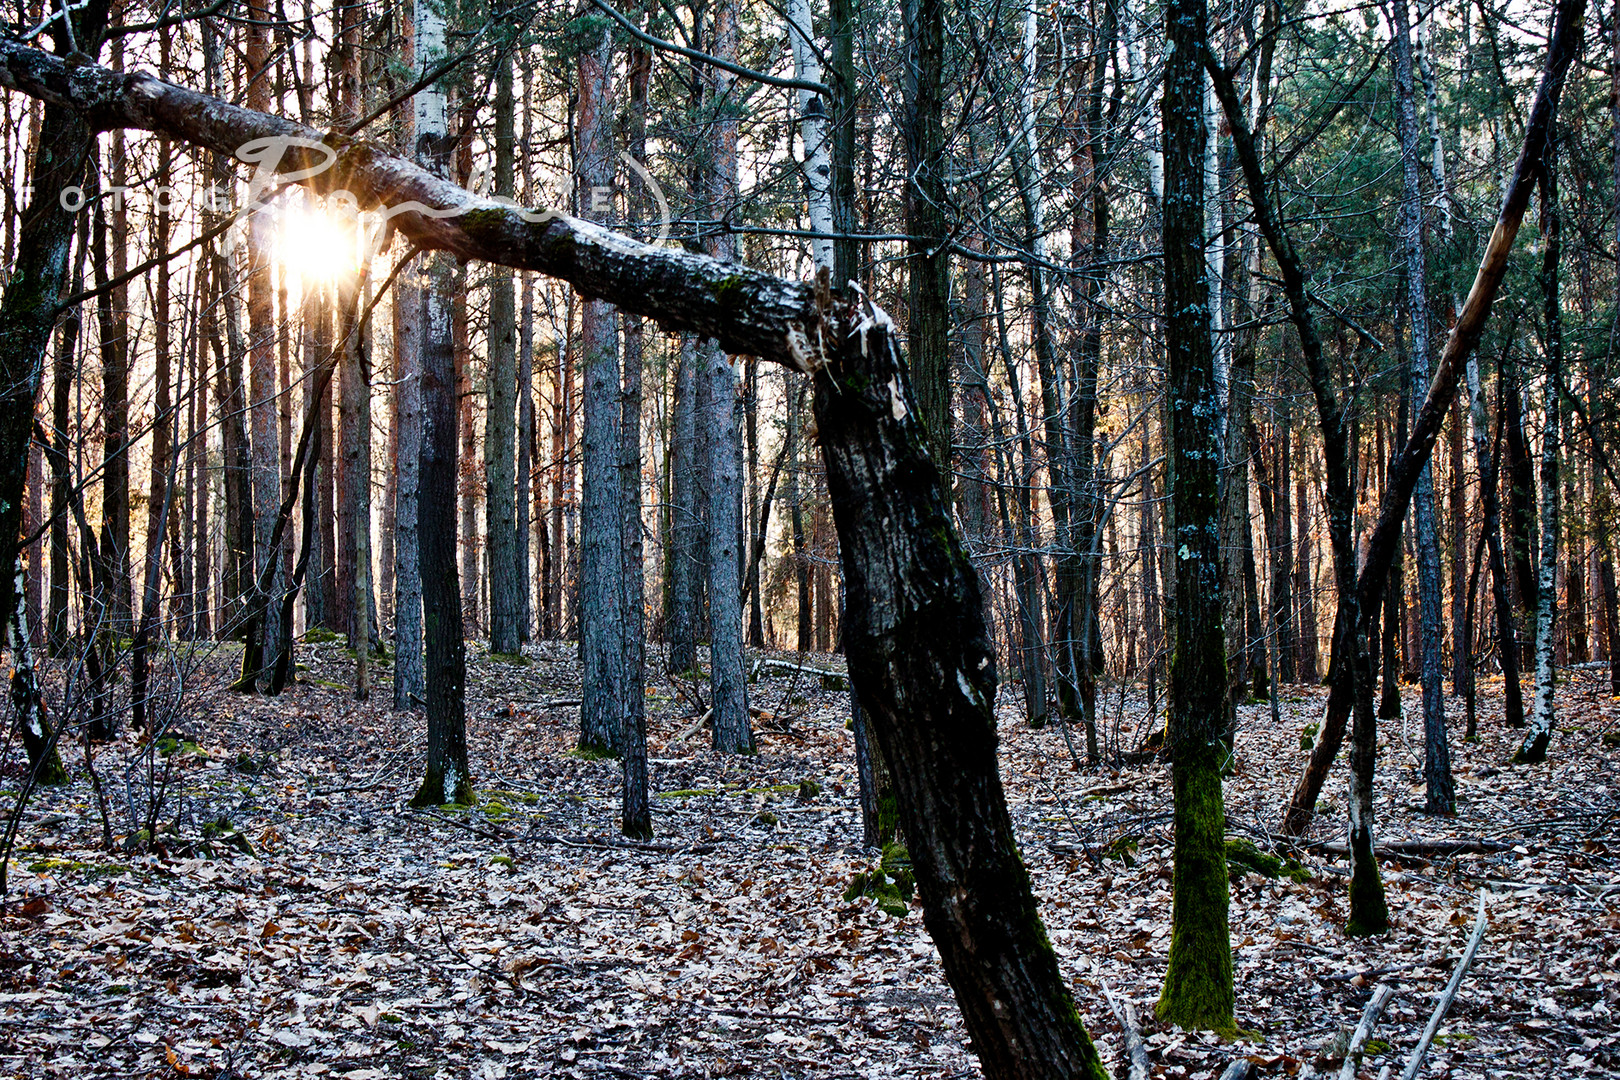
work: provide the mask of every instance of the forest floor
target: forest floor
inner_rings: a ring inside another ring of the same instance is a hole
[[[958,1013],[916,905],[898,919],[844,890],[874,859],[861,850],[847,696],[806,675],[766,669],[753,689],[761,753],[723,758],[707,749],[690,696],[659,682],[647,697],[656,840],[636,847],[617,838],[618,763],[572,757],[580,682],[572,647],[545,642],[520,666],[472,649],[468,731],[479,806],[459,813],[410,812],[425,745],[420,717],[389,712],[386,666],[373,704],[356,704],[343,689],[353,664],[334,643],[304,649],[305,681],[279,700],[244,697],[197,677],[161,755],[141,751],[131,734],[97,753],[108,806],[105,829],[77,747],[65,751],[75,783],[37,795],[22,816],[0,928],[0,1076],[151,1077],[965,1077],[977,1075]],[[1398,990],[1359,1074],[1402,1066],[1459,956],[1484,889],[1490,921],[1483,945],[1430,1054],[1423,1077],[1505,1078],[1620,1074],[1620,841],[1616,841],[1619,708],[1597,671],[1564,672],[1550,764],[1510,767],[1513,733],[1500,728],[1500,682],[1483,687],[1479,742],[1451,742],[1460,813],[1443,820],[1423,815],[1416,688],[1407,688],[1408,722],[1384,724],[1377,803],[1379,842],[1465,838],[1498,849],[1447,857],[1382,859],[1395,929],[1364,941],[1344,938],[1345,897],[1343,765],[1330,781],[1299,881],[1248,874],[1233,884],[1231,910],[1239,1025],[1256,1033],[1245,1043],[1156,1026],[1152,1017],[1170,926],[1170,783],[1163,763],[1113,769],[1078,768],[1060,729],[1027,730],[1011,687],[1003,690],[1001,771],[1052,939],[1088,1026],[1119,1077],[1123,1043],[1103,983],[1143,1013],[1155,1077],[1213,1077],[1242,1054],[1261,1078],[1337,1072],[1330,1043],[1355,1021],[1380,978]],[[1227,797],[1231,833],[1285,854],[1271,833],[1306,757],[1300,732],[1319,717],[1321,690],[1287,686],[1277,724],[1266,706],[1245,707]],[[1115,693],[1103,705],[1105,731],[1128,745],[1145,733],[1144,701]],[[168,784],[153,845],[130,844],[149,814],[150,764]],[[0,785],[18,787],[15,748]]]

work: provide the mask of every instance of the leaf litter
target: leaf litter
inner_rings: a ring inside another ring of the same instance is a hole
[[[618,837],[619,764],[572,756],[580,688],[575,652],[563,643],[541,643],[522,667],[473,652],[467,706],[478,806],[409,812],[425,748],[420,716],[389,712],[386,672],[366,705],[340,690],[351,663],[334,644],[307,647],[308,677],[278,701],[210,691],[173,769],[163,820],[181,829],[107,852],[80,756],[67,752],[75,783],[35,795],[22,822],[0,929],[0,1076],[344,1077],[353,1080],[454,1077],[971,1077],[979,1074],[916,901],[899,920],[846,889],[877,857],[862,850],[847,694],[785,667],[760,669],[752,694],[761,751],[755,758],[715,755],[692,730],[692,685],[654,684],[647,693],[655,839],[642,845]],[[1380,858],[1395,928],[1378,939],[1345,939],[1344,764],[1336,766],[1311,835],[1293,844],[1272,832],[1306,758],[1300,733],[1320,717],[1322,690],[1289,686],[1276,729],[1265,706],[1242,708],[1234,773],[1226,783],[1229,835],[1299,863],[1299,880],[1244,874],[1232,884],[1231,923],[1241,1041],[1159,1026],[1151,1016],[1170,941],[1170,775],[1162,761],[1108,770],[1078,767],[1059,728],[1031,731],[1004,687],[1001,759],[1010,805],[1055,951],[1113,1073],[1124,1075],[1122,1038],[1101,985],[1137,1004],[1156,1077],[1214,1078],[1241,1056],[1257,1078],[1337,1073],[1345,1037],[1379,980],[1397,989],[1358,1074],[1401,1068],[1463,947],[1479,889],[1488,890],[1489,931],[1419,1075],[1486,1080],[1620,1072],[1613,1010],[1620,1006],[1620,886],[1615,769],[1619,706],[1594,670],[1569,671],[1549,766],[1508,767],[1515,736],[1500,726],[1499,683],[1482,685],[1480,742],[1452,741],[1460,812],[1451,820],[1422,814],[1420,702],[1408,687],[1407,722],[1382,726],[1377,810],[1379,843],[1468,841],[1435,854]],[[1119,700],[1123,729],[1147,730],[1142,698]],[[111,789],[123,784],[116,745],[99,753]]]

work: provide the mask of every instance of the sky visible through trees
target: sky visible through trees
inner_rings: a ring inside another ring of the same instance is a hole
[[[0,28],[0,601],[10,675],[0,866],[0,1075],[807,1075],[1520,1077],[1620,1068],[1605,1029],[1620,993],[1612,764],[1620,743],[1620,601],[1614,572],[1620,259],[1620,5],[1198,0],[582,3],[29,0]]]

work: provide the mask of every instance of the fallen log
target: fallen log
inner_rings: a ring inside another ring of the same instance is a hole
[[[846,672],[810,664],[793,662],[771,658],[761,658],[755,661],[755,672],[762,668],[815,675],[823,679],[846,680],[847,676]]]
[[[1354,1080],[1361,1057],[1379,1018],[1395,992],[1389,984],[1378,984],[1351,1038],[1339,1075],[1339,1080]]]
[[[1462,854],[1496,853],[1513,850],[1515,844],[1478,839],[1396,841],[1381,842],[1376,845],[1378,855],[1388,855],[1422,857],[1447,857]],[[1341,856],[1348,856],[1348,846],[1343,843],[1319,842],[1299,845],[1309,851]]]
[[[1133,1004],[1127,999],[1116,997],[1105,980],[1101,985],[1110,1008],[1121,1028],[1129,1063],[1128,1080],[1147,1080],[1150,1073],[1150,1062],[1145,1044],[1141,1036],[1139,1021]]]

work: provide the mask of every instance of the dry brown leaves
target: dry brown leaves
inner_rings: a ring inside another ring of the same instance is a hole
[[[957,1013],[917,910],[899,922],[841,893],[869,857],[861,852],[845,694],[820,689],[812,677],[767,671],[755,686],[762,754],[729,760],[702,748],[704,734],[669,745],[692,722],[691,706],[668,685],[648,694],[656,841],[640,848],[617,841],[618,764],[569,757],[577,710],[546,704],[580,696],[572,649],[546,643],[526,668],[478,658],[468,707],[479,808],[436,816],[404,811],[421,769],[421,718],[347,700],[345,661],[332,645],[310,649],[311,679],[277,702],[214,693],[211,718],[190,734],[202,749],[177,763],[180,833],[147,853],[104,852],[86,781],[38,797],[28,809],[0,933],[0,1076],[395,1077],[940,1077],[977,1075]],[[1258,1034],[1241,1044],[1147,1024],[1156,1077],[1212,1077],[1242,1053],[1268,1078],[1338,1067],[1323,1050],[1357,1015],[1380,978],[1399,989],[1361,1074],[1403,1063],[1469,931],[1477,890],[1489,888],[1490,930],[1422,1075],[1463,1079],[1616,1074],[1613,1009],[1620,1001],[1620,869],[1615,862],[1615,703],[1594,672],[1574,671],[1560,693],[1560,726],[1549,767],[1506,767],[1513,742],[1487,684],[1480,744],[1452,746],[1461,807],[1454,821],[1420,813],[1418,699],[1408,694],[1411,731],[1385,727],[1378,829],[1381,839],[1490,838],[1516,845],[1508,851],[1383,862],[1396,929],[1382,939],[1346,941],[1343,863],[1304,850],[1308,883],[1245,877],[1233,887],[1231,915],[1240,1024]],[[1099,986],[1104,979],[1150,1017],[1170,938],[1169,780],[1162,764],[1116,771],[1075,768],[1060,732],[1022,729],[1010,699],[1003,720],[1003,775],[1052,938],[1089,1026],[1113,1062],[1122,1048]],[[1289,687],[1278,730],[1263,706],[1243,710],[1238,770],[1226,787],[1232,830],[1280,852],[1273,828],[1305,757],[1298,736],[1321,709],[1318,690]],[[197,824],[225,818],[253,844],[253,858],[211,844],[213,858],[196,857]],[[1312,841],[1342,839],[1344,775],[1332,778]],[[1143,703],[1125,699],[1123,730],[1135,727]],[[801,800],[803,779],[822,789]]]

